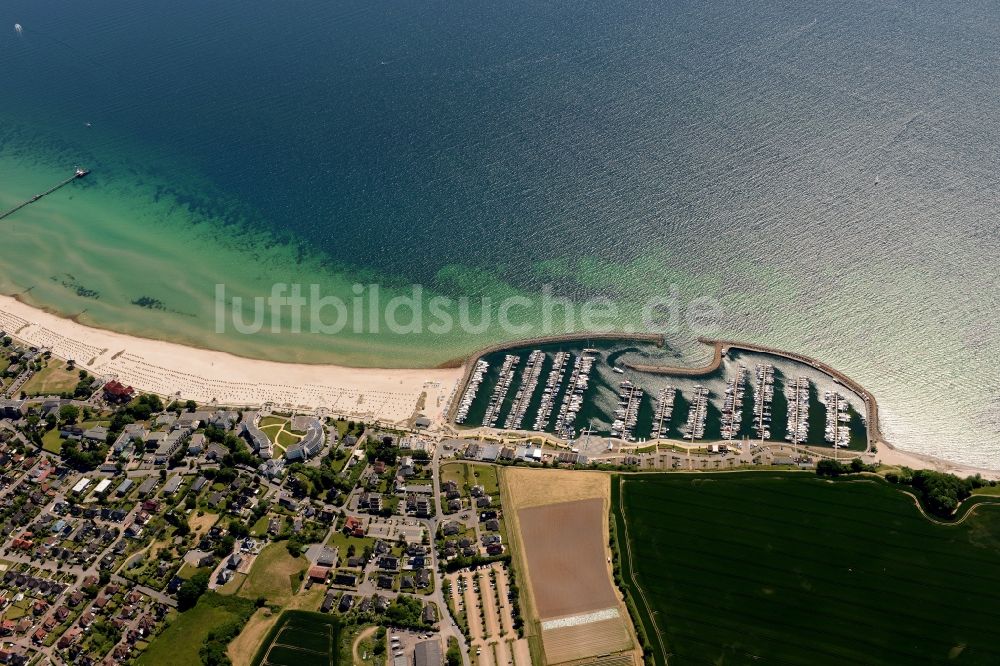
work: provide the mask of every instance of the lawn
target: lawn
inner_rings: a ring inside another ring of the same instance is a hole
[[[366,547],[374,548],[375,540],[373,537],[362,537],[358,538],[347,535],[340,531],[335,531],[327,541],[327,545],[338,547],[339,566],[345,566],[347,560],[349,547],[353,545],[355,549],[355,555],[362,556]]]
[[[295,444],[301,440],[302,436],[294,434],[290,431],[285,430],[278,433],[277,438],[277,444],[286,448]]]
[[[199,537],[207,533],[211,528],[219,520],[219,515],[215,513],[206,512],[199,516],[197,511],[192,511],[188,516],[188,524],[190,529]]]
[[[448,481],[453,481],[457,484],[460,491],[466,493],[466,485],[474,485],[470,465],[466,463],[447,463],[440,466],[441,482],[442,484]]]
[[[177,575],[184,580],[188,580],[198,573],[205,573],[209,574],[213,571],[214,567],[194,567],[186,563],[185,563],[178,572]]]
[[[341,450],[340,453],[342,457],[333,459],[331,466],[334,472],[338,473],[342,472],[351,457],[350,454],[350,450]]]
[[[239,596],[250,599],[254,599],[263,596],[271,603],[285,605],[299,587],[298,574],[308,569],[308,560],[304,557],[292,558],[283,542],[271,544],[264,548],[254,563],[246,580],[240,589]]]
[[[54,428],[45,433],[42,438],[43,449],[52,453],[57,454],[61,452],[63,441],[60,435],[58,428]]]
[[[266,534],[269,526],[269,522],[270,514],[266,514],[256,521],[256,522],[250,529],[250,536],[260,537]]]
[[[302,439],[304,433],[296,433],[290,429],[290,421],[284,418],[271,416],[262,418],[259,426],[261,431],[265,433],[272,443],[283,450],[295,444]]]
[[[279,425],[273,425],[261,427],[260,430],[266,434],[273,444],[276,441],[279,434],[283,429],[283,425],[277,424]]]
[[[452,481],[457,483],[460,491],[464,494],[468,495],[468,489],[475,485],[482,485],[488,495],[498,499],[499,493],[499,486],[496,466],[492,465],[464,463],[446,463],[441,466],[441,482]]]
[[[483,485],[486,494],[497,500],[499,499],[499,494],[498,467],[493,465],[473,465],[474,481],[472,485]]]
[[[923,663],[1000,664],[1000,506],[981,506],[960,525],[936,525],[920,515],[912,498],[876,478],[827,482],[809,474],[747,473],[709,475],[650,475],[622,477],[612,485],[615,525],[620,547],[624,547],[627,520],[629,552],[622,573],[656,658],[647,663],[665,664],[664,653],[671,653],[670,665],[714,663],[853,664],[908,664]],[[658,641],[649,613],[653,614],[663,642]],[[635,581],[644,594],[635,594]]]
[[[22,389],[28,396],[41,395],[54,395],[74,391],[79,381],[79,370],[67,371],[65,361],[57,359],[51,359],[43,369],[32,376],[26,383]]]
[[[26,615],[32,604],[31,598],[25,598],[12,604],[2,613],[3,619],[10,620],[17,620]]]
[[[184,666],[201,663],[199,651],[210,632],[217,630],[231,622],[242,624],[254,611],[253,602],[235,597],[224,597],[211,593],[205,593],[195,607],[183,613],[173,615],[174,619],[165,630],[154,639],[147,650],[139,657],[138,664],[142,666]]]
[[[241,588],[248,575],[238,572],[233,574],[233,577],[227,582],[216,590],[218,594],[226,596],[236,594]]]

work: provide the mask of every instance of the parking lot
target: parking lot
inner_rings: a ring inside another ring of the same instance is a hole
[[[387,653],[390,665],[395,657],[402,657],[406,659],[408,664],[412,664],[414,660],[413,655],[415,645],[426,640],[440,640],[440,635],[435,633],[419,632],[397,629],[392,629],[386,633],[387,649]],[[445,647],[442,642],[442,655],[445,651]]]
[[[467,621],[471,638],[471,654],[474,664],[481,666],[530,666],[530,656],[526,639],[519,639],[513,627],[513,608],[507,571],[501,562],[473,571],[465,570],[450,575],[452,604]]]

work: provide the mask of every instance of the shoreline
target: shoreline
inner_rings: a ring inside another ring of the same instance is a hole
[[[663,338],[658,334],[575,333],[489,345],[469,355],[460,365],[453,361],[443,368],[358,368],[328,364],[286,363],[256,359],[160,340],[137,337],[90,326],[22,302],[15,296],[0,295],[0,330],[29,345],[51,349],[53,354],[64,359],[73,358],[79,366],[99,378],[115,378],[140,390],[170,399],[179,397],[207,404],[306,411],[406,426],[418,414],[426,415],[436,424],[449,424],[455,407],[450,398],[462,388],[476,359],[495,351],[535,344],[594,339],[640,340],[662,344]],[[794,353],[748,343],[702,339],[703,343],[716,346],[714,357],[704,368],[677,368],[688,373],[708,372],[719,366],[722,348],[738,348],[775,354],[807,363],[842,380],[844,384],[867,399],[869,436],[879,449],[875,457],[884,464],[948,472],[965,476],[978,473],[988,478],[1000,478],[1000,470],[981,468],[897,448],[883,438],[878,428],[877,401],[864,387],[822,362]],[[668,368],[653,366],[663,372]]]
[[[278,362],[255,359],[165,341],[131,336],[86,325],[26,304],[12,296],[0,295],[0,330],[30,346],[50,348],[56,357],[75,360],[79,367],[102,379],[113,377],[142,391],[169,398],[182,397],[203,403],[238,407],[271,405],[275,409],[307,410],[402,425],[420,412],[437,421],[462,372],[460,368],[354,368],[345,366]],[[424,409],[416,409],[423,400]]]

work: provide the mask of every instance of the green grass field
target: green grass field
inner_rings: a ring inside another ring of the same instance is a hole
[[[65,362],[52,358],[42,370],[32,376],[21,389],[25,393],[30,396],[60,394],[64,392],[73,392],[79,381],[78,370],[69,371]]]
[[[336,617],[305,611],[285,611],[281,615],[262,643],[252,662],[253,666],[334,666],[339,662],[340,644],[340,625]]]
[[[43,445],[43,449],[50,452],[58,455],[61,451],[63,442],[58,428],[54,428],[45,433],[42,438]]]
[[[345,566],[348,558],[348,549],[353,545],[355,549],[354,554],[360,557],[366,548],[374,548],[376,539],[372,537],[354,537],[346,535],[340,531],[334,531],[326,543],[330,546],[334,546],[338,548],[338,556],[341,566]]]
[[[961,525],[938,525],[921,516],[912,498],[875,478],[827,482],[809,474],[751,473],[624,476],[614,483],[612,502],[624,582],[655,655],[648,663],[665,664],[664,653],[669,654],[671,666],[690,664],[1000,664],[1000,505],[979,506]],[[630,546],[625,549],[625,516]],[[636,594],[632,574],[644,594]],[[661,634],[658,641],[649,612]]]
[[[154,638],[148,649],[140,656],[137,663],[141,666],[185,666],[202,663],[199,654],[202,645],[210,633],[232,622],[243,624],[254,610],[253,602],[235,597],[223,597],[208,592],[200,598],[195,607],[183,613],[177,614],[166,629]]]
[[[260,596],[265,597],[269,602],[282,605],[288,602],[299,586],[298,575],[309,567],[305,557],[294,558],[289,553],[284,543],[279,542],[271,544],[264,548],[254,562],[247,578],[239,590],[239,596],[250,599],[255,599]]]
[[[496,498],[499,492],[499,485],[496,466],[490,465],[478,465],[461,462],[454,462],[441,465],[441,482],[454,481],[458,484],[459,490],[463,493],[467,492],[465,486],[482,485],[486,493]]]
[[[276,443],[286,448],[287,448],[299,442],[303,437],[295,434],[290,431],[285,430],[278,433]]]
[[[304,433],[296,433],[290,429],[290,420],[283,418],[271,416],[262,418],[260,422],[260,430],[265,433],[272,443],[278,447],[283,451],[301,440]]]

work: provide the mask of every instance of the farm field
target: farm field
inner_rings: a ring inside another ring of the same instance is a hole
[[[635,645],[626,610],[612,582],[608,545],[609,533],[610,478],[607,474],[556,470],[505,468],[502,472],[503,497],[506,517],[510,523],[511,544],[517,565],[527,572],[525,590],[521,595],[521,605],[526,621],[525,632],[532,653],[533,663],[564,663],[615,653],[622,663],[633,663]]]
[[[253,661],[253,666],[324,666],[337,664],[339,660],[340,625],[336,618],[318,613],[303,611],[284,611],[266,637]]]
[[[667,652],[672,666],[709,663],[742,664],[912,664],[918,663],[999,664],[1000,656],[1000,506],[980,506],[958,525],[938,525],[921,515],[912,498],[878,479],[823,480],[808,474],[750,473],[621,476],[613,485],[612,502],[624,580],[655,655],[648,663],[664,664]]]

